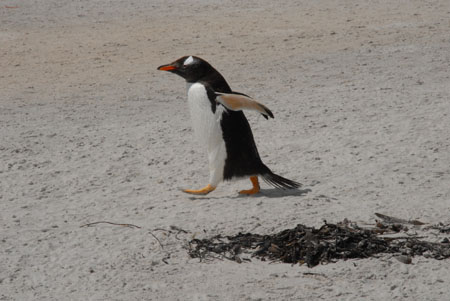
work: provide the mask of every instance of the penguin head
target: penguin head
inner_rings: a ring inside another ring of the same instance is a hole
[[[216,72],[214,68],[210,64],[204,60],[198,57],[194,56],[185,56],[169,64],[163,65],[158,67],[157,70],[168,71],[176,74],[184,78],[188,82],[196,82],[212,72]]]

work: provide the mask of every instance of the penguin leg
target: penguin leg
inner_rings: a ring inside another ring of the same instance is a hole
[[[184,192],[192,194],[201,195],[205,195],[212,191],[214,191],[218,185],[223,179],[223,172],[224,164],[226,156],[225,143],[221,142],[218,147],[215,147],[209,150],[208,155],[210,175],[209,184],[205,187],[201,189],[197,190],[193,190],[189,189],[183,190]]]
[[[253,188],[248,190],[243,190],[238,193],[240,194],[245,194],[252,195],[260,192],[260,188],[258,178],[257,176],[251,176],[250,179],[253,185]]]
[[[185,189],[183,191],[190,194],[201,195],[205,195],[215,190],[218,185],[223,177],[223,171],[224,159],[218,159],[218,155],[222,152],[225,152],[225,146],[217,148],[213,151],[210,151],[208,156],[209,158],[209,163],[210,175],[209,184],[203,188],[198,190]]]
[[[208,185],[201,189],[197,190],[186,189],[184,190],[183,191],[190,194],[201,195],[205,195],[212,191],[213,191],[217,188],[216,187],[209,184]]]

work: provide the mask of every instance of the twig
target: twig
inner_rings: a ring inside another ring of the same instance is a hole
[[[450,224],[446,224],[441,223],[434,225],[432,225],[428,226],[424,228],[424,230],[428,230],[430,229],[437,230],[441,233],[450,233]]]
[[[136,228],[141,229],[141,227],[139,226],[133,225],[133,224],[117,223],[105,221],[97,221],[99,222],[94,222],[85,224],[80,226],[81,227],[88,227],[94,225],[103,223],[105,224],[109,224],[118,226],[122,226],[132,228]]]
[[[170,230],[168,230],[161,228],[156,228],[152,230],[155,231],[160,231],[172,233]]]
[[[182,233],[186,234],[189,233],[189,232],[179,227],[172,225],[170,227],[171,230],[169,230],[161,228],[156,228],[152,230],[155,231],[160,231],[167,232],[169,235],[175,233],[171,231],[177,231],[177,233],[175,234],[175,238],[178,240],[181,240],[178,238],[178,234]]]
[[[180,232],[183,233],[187,234],[189,232],[177,226],[173,225],[171,225],[170,228],[171,230],[175,230],[178,231],[179,234]]]
[[[119,223],[110,222],[106,221],[98,221],[96,222],[89,223],[79,226],[82,227],[87,227],[98,224],[108,224],[112,225],[128,227],[132,228],[136,228],[141,229],[141,227],[133,224]],[[160,246],[163,251],[164,249],[164,247],[159,239],[150,231],[148,233],[157,241]],[[166,264],[168,264],[167,259],[171,258],[170,257],[170,254],[166,252],[166,257],[161,260]],[[160,229],[154,229],[157,230],[167,231],[168,230]],[[170,231],[167,232],[171,233]]]
[[[150,231],[149,230],[149,234],[153,236],[157,241],[163,250],[164,250],[164,248],[162,244],[158,238]]]
[[[396,237],[387,237],[379,236],[381,239],[393,241],[391,240],[397,240],[401,239],[412,240],[422,238],[426,238],[426,236],[408,236],[404,237],[406,236],[400,237],[402,236]]]
[[[326,278],[328,278],[325,274],[321,273],[308,272],[304,272],[303,275],[308,276],[320,276]]]
[[[427,224],[417,220],[407,220],[399,218],[393,217],[378,213],[375,213],[376,216],[382,219],[383,219],[384,222],[391,224],[395,223],[404,224],[420,225],[424,225]]]

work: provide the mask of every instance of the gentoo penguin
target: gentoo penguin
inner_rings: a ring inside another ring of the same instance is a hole
[[[174,73],[184,78],[187,83],[188,104],[195,134],[200,144],[204,145],[208,153],[210,176],[208,185],[202,189],[196,190],[187,189],[183,191],[192,194],[207,194],[215,189],[221,181],[236,178],[249,177],[253,185],[252,189],[240,191],[240,194],[257,194],[260,190],[258,176],[262,177],[266,182],[279,189],[297,189],[301,184],[275,174],[261,161],[250,126],[242,110],[253,110],[262,114],[266,119],[273,116],[272,112],[265,106],[253,100],[245,94],[233,92],[223,76],[205,60],[195,56],[185,56],[171,63],[161,66],[156,69]]]

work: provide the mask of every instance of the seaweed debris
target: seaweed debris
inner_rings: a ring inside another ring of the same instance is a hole
[[[235,261],[239,263],[251,260],[242,256],[248,254],[253,257],[263,260],[295,264],[305,264],[309,267],[313,267],[319,264],[331,263],[340,260],[375,257],[379,254],[392,254],[410,258],[419,255],[440,260],[450,258],[450,244],[447,239],[440,243],[423,241],[420,236],[410,234],[398,237],[387,237],[382,235],[389,233],[397,233],[409,230],[401,223],[394,223],[378,221],[375,227],[367,228],[362,228],[346,220],[336,224],[326,223],[318,229],[299,224],[295,228],[286,230],[270,235],[264,235],[248,233],[239,233],[234,236],[227,236],[217,235],[210,238],[190,240],[188,251],[190,256],[201,260],[220,259],[226,259]],[[402,222],[406,220],[394,219],[395,222]],[[412,260],[404,260],[406,264]],[[420,224],[415,222],[411,224]]]

